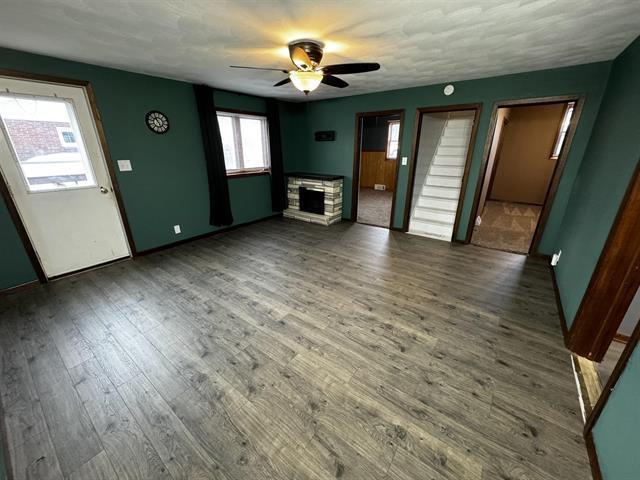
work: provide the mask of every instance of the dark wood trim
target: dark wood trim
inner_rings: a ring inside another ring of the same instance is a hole
[[[216,107],[216,112],[223,112],[236,114],[243,115],[248,115],[252,116],[265,117],[266,119],[266,112],[260,112],[237,109],[225,108],[220,107]]]
[[[34,280],[18,285],[0,290],[0,295],[6,295],[15,293],[30,289],[38,286],[42,283],[38,280]]]
[[[246,226],[272,219],[282,217],[282,213],[275,213],[275,214],[265,217],[247,222],[234,225],[198,235],[155,247],[137,252],[137,257],[144,256],[168,249],[191,242],[234,230]]]
[[[584,438],[587,451],[592,473],[593,480],[603,480],[601,470],[598,459],[594,441],[593,436],[591,432]]]
[[[629,343],[630,337],[630,336],[624,334],[618,333],[616,333],[613,340],[619,343],[621,343],[625,344]]]
[[[131,256],[135,256],[137,252],[132,232],[125,208],[124,203],[112,160],[102,122],[102,118],[97,105],[97,100],[92,86],[90,82],[86,82],[84,89],[86,93],[90,109],[93,117],[108,173],[110,178],[116,202],[129,246]]]
[[[640,162],[636,168],[621,204],[614,222],[595,269],[576,314],[569,333],[571,350],[596,362],[601,361],[609,347],[636,293],[640,287],[640,243],[637,236],[640,231]]]
[[[470,243],[478,212],[480,195],[485,182],[488,181],[487,174],[488,159],[491,152],[491,147],[496,128],[498,108],[503,108],[575,102],[576,106],[571,121],[560,156],[556,163],[552,179],[546,193],[544,205],[529,250],[529,254],[536,254],[547,222],[570,149],[582,112],[586,97],[583,93],[578,95],[568,95],[497,101],[493,106],[487,137],[485,143],[480,171],[472,208],[465,239],[466,243]]]
[[[433,113],[443,113],[468,110],[474,110],[474,122],[468,146],[459,198],[457,208],[452,237],[452,239],[457,238],[457,233],[459,228],[460,218],[466,194],[469,173],[475,145],[482,104],[480,103],[473,103],[469,104],[463,104],[429,107],[421,107],[416,110],[411,158],[409,166],[407,190],[406,191],[403,224],[402,231],[408,231],[414,184],[419,145],[419,141],[422,125],[422,118],[424,114]]]
[[[47,83],[64,84],[68,85],[85,87],[90,83],[87,81],[47,75],[37,74],[23,71],[7,69],[0,69],[0,76]]]
[[[366,117],[371,117],[399,115],[400,126],[398,148],[398,156],[396,165],[393,189],[391,212],[389,222],[389,229],[393,228],[395,216],[396,197],[397,191],[399,171],[401,160],[402,138],[404,131],[404,119],[405,109],[392,110],[369,112],[357,112],[355,115],[354,156],[352,179],[352,192],[350,220],[357,223],[357,213],[359,189],[361,151],[363,119]]]
[[[231,179],[247,177],[256,176],[270,175],[271,174],[271,170],[269,168],[268,170],[254,171],[247,171],[231,172],[227,172],[227,178]]]
[[[561,329],[562,331],[564,344],[568,347],[569,333],[559,290],[555,273],[555,269],[550,264],[548,269],[550,269],[555,299],[559,317]]]

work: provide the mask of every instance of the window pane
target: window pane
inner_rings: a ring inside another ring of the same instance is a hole
[[[233,122],[233,118],[229,116],[225,116],[217,115],[224,153],[225,165],[227,170],[239,168],[234,136]]]
[[[240,118],[240,122],[242,139],[242,147],[244,162],[244,168],[259,168],[268,166],[266,162],[264,137],[266,137],[265,133],[266,122],[260,119],[246,118]]]
[[[393,159],[397,158],[398,152],[399,135],[400,125],[399,121],[391,121],[388,125],[388,136],[386,157],[389,159]]]
[[[1,94],[0,99],[0,116],[20,170],[29,191],[33,192],[38,191],[92,186],[96,185],[90,162],[81,138],[71,101],[60,99],[25,97],[7,94]]]

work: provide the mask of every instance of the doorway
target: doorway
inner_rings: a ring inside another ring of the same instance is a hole
[[[412,162],[410,166],[409,179],[411,187],[407,192],[404,228],[408,233],[450,242],[456,237],[473,150],[481,106],[477,104],[418,109]]]
[[[489,150],[485,160],[485,171],[471,231],[470,243],[483,247],[523,254],[535,253],[570,145],[577,116],[577,98],[558,101],[523,101],[513,104],[500,104],[494,111],[492,122],[494,127],[488,143]]]
[[[391,228],[393,224],[393,215],[399,163],[399,156],[403,122],[404,110],[358,113],[356,117],[356,142],[354,168],[354,177],[352,197],[352,220],[368,225]]]
[[[95,121],[86,88],[81,86],[0,77],[0,166],[7,203],[14,212],[14,220],[24,231],[29,248],[36,258],[32,259],[42,281],[130,256],[131,252]]]

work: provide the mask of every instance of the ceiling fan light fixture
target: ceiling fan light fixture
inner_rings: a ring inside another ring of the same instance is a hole
[[[296,88],[306,94],[310,92],[315,90],[320,84],[323,78],[323,74],[319,72],[313,71],[293,71],[289,73],[289,77]]]

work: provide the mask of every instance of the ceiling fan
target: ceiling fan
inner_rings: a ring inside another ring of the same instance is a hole
[[[361,73],[375,71],[381,67],[378,63],[356,63],[329,65],[323,67],[319,66],[323,55],[323,43],[312,40],[297,40],[288,45],[290,58],[297,69],[291,70],[272,68],[238,66],[234,65],[230,68],[238,68],[279,71],[289,76],[273,85],[276,87],[291,83],[306,95],[317,88],[321,83],[338,88],[348,87],[348,83],[334,75],[339,75]]]

